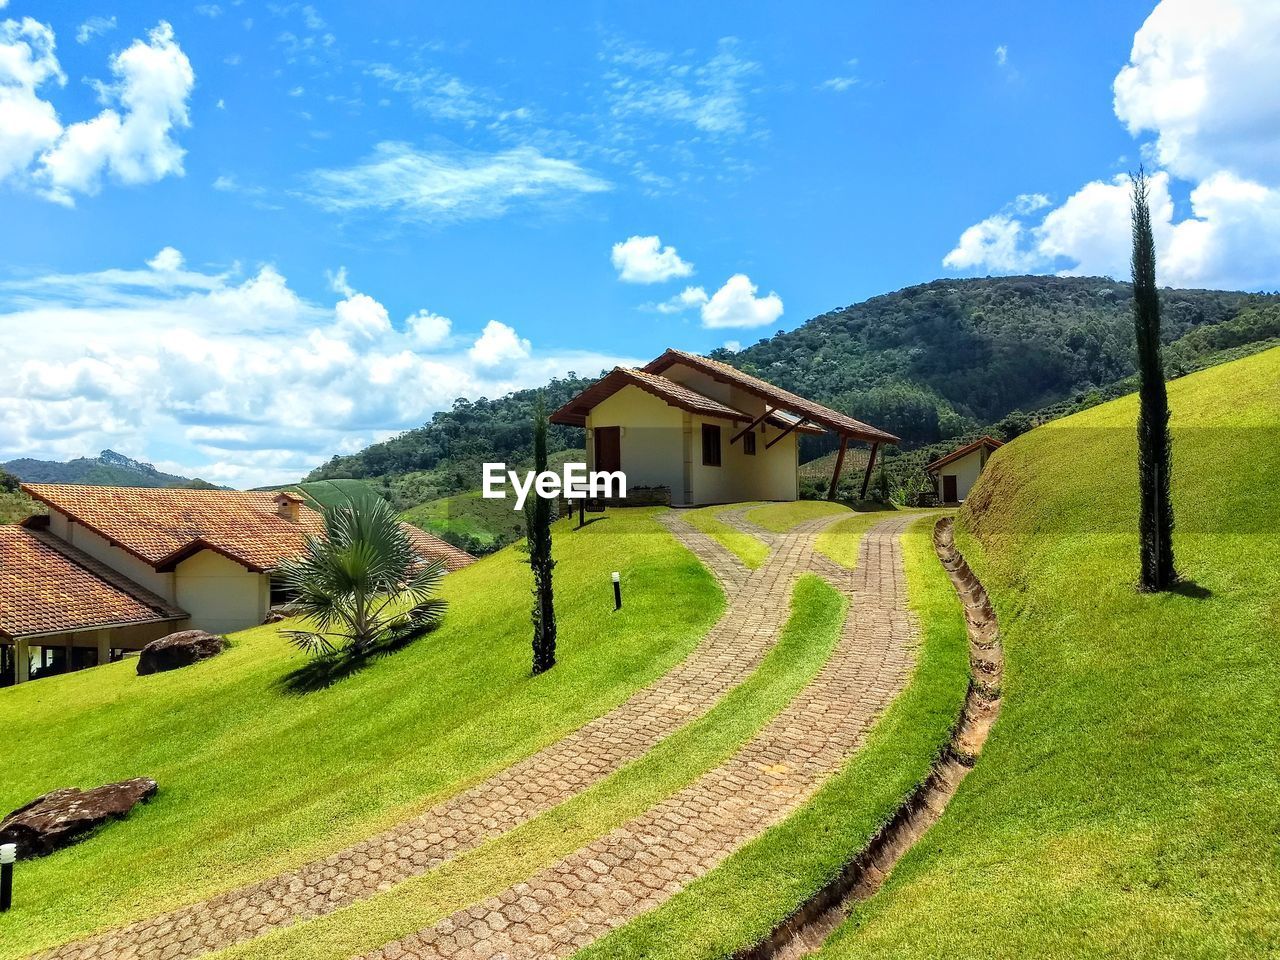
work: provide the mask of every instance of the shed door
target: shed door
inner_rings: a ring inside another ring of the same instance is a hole
[[[943,501],[946,503],[954,503],[958,501],[957,490],[957,475],[943,475],[942,479],[943,493]]]
[[[595,470],[612,472],[621,470],[620,451],[620,427],[598,427],[594,429]]]

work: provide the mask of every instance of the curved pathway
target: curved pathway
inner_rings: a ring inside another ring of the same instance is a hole
[[[749,572],[732,554],[679,518],[678,513],[667,513],[662,521],[720,580],[730,600],[726,612],[697,649],[671,671],[614,709],[533,755],[511,765],[481,783],[380,834],[297,869],[131,925],[57,947],[39,955],[46,960],[87,960],[145,958],[181,960],[224,948],[301,921],[325,915],[423,873],[559,805],[645,753],[665,737],[708,711],[727,691],[749,677],[775,642],[788,615],[793,582],[813,564],[812,545],[818,531],[835,518],[810,521],[774,542],[775,551],[761,568]]]
[[[368,954],[363,960],[528,960],[568,956],[631,919],[654,908],[801,805],[860,745],[874,720],[904,686],[911,669],[916,628],[909,612],[899,537],[913,516],[888,518],[863,536],[857,570],[850,572],[829,563],[812,564],[854,599],[836,651],[812,682],[733,757],[641,815],[530,879],[446,918],[431,927]],[[792,531],[807,541],[824,523],[815,520]],[[796,538],[789,534],[777,536],[780,552],[787,551]],[[757,574],[775,566],[771,560]]]

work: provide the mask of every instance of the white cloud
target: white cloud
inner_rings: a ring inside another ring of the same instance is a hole
[[[1008,59],[1008,50],[1007,45],[1002,44],[995,47],[995,58],[998,65],[1002,67],[1007,65]]]
[[[1043,193],[1025,193],[1017,196],[1012,204],[1013,211],[1021,215],[1026,215],[1052,205],[1050,197]]]
[[[168,273],[181,270],[184,265],[184,258],[180,251],[171,246],[166,246],[159,251],[153,259],[147,261],[147,265],[153,270]]]
[[[1221,171],[1275,185],[1280,177],[1280,98],[1264,92],[1280,89],[1280,5],[1270,0],[1219,0],[1210,4],[1196,0],[1162,0],[1135,35],[1130,62],[1115,78],[1115,113],[1134,136],[1148,132],[1156,133],[1155,156],[1161,166],[1182,179],[1201,180]]]
[[[699,286],[689,286],[678,294],[660,303],[646,305],[642,308],[665,314],[676,314],[683,313],[693,308],[703,306],[709,299],[703,287]]]
[[[619,274],[619,279],[625,282],[648,284],[663,282],[674,278],[690,276],[694,271],[693,264],[682,260],[673,246],[663,247],[658,235],[646,236],[631,236],[625,241],[613,244],[611,255],[612,264]]]
[[[77,44],[86,44],[95,36],[104,34],[117,28],[117,22],[115,16],[108,17],[92,16],[79,25],[76,36]]]
[[[743,348],[741,342],[736,340],[729,340],[724,343],[724,349],[732,353],[740,352]]]
[[[340,299],[330,307],[302,299],[274,267],[210,274],[189,270],[179,251],[167,247],[145,267],[0,282],[0,334],[11,347],[6,357],[11,372],[0,400],[0,459],[26,455],[62,459],[113,446],[182,472],[241,487],[294,480],[335,453],[349,452],[423,422],[459,396],[495,396],[577,370],[590,373],[619,364],[636,364],[637,358],[582,352],[538,352],[509,326],[492,320],[479,336],[458,346],[449,341],[449,321],[424,309],[398,326],[385,322],[386,307],[341,279]]]
[[[352,167],[313,171],[302,195],[325,210],[336,213],[384,212],[406,221],[441,223],[500,217],[516,203],[547,202],[571,196],[611,190],[610,184],[573,162],[547,157],[533,147],[522,147],[492,154],[425,152],[403,143],[384,142],[376,146],[373,155]]]
[[[386,63],[376,63],[369,66],[366,72],[392,91],[405,95],[413,106],[438,119],[462,121],[470,126],[482,120],[498,117],[502,111],[496,97],[492,94],[468,84],[457,77],[434,68],[426,68],[416,72],[402,69]],[[516,119],[521,119],[527,114],[522,114]]]
[[[1228,0],[1208,6],[1193,0],[1163,0],[1136,34],[1129,64],[1116,76],[1114,110],[1132,134],[1155,133],[1156,142],[1143,148],[1163,166],[1151,174],[1149,195],[1161,283],[1181,287],[1272,289],[1280,272],[1280,101],[1257,93],[1280,84],[1280,63],[1272,54],[1280,44],[1280,6],[1265,0]],[[1044,194],[1022,194],[1002,211],[965,230],[943,262],[950,269],[1000,272],[1053,271],[1066,274],[1128,277],[1130,249],[1130,183],[1127,175],[1087,183],[1035,223],[1028,218],[1053,204]],[[1189,215],[1177,220],[1175,177],[1189,184]]]
[[[335,314],[337,319],[336,330],[341,335],[350,335],[360,339],[374,339],[391,331],[391,324],[387,310],[380,302],[365,294],[352,292],[335,306]]]
[[[151,31],[146,42],[139,40],[110,60],[115,82],[94,84],[105,104],[119,103],[123,113],[110,106],[94,118],[63,128],[52,105],[35,94],[38,87],[50,80],[66,83],[54,54],[54,35],[48,27],[26,17],[21,24],[9,20],[0,25],[0,105],[6,118],[0,136],[0,178],[14,176],[37,187],[46,197],[70,206],[75,193],[96,194],[105,173],[128,185],[151,182],[169,175],[181,175],[184,151],[170,138],[173,127],[189,125],[186,102],[195,81],[190,62],[175,41],[171,27],[163,21]]]
[[[40,152],[56,141],[62,129],[53,105],[38,95],[37,89],[49,82],[65,86],[66,80],[55,55],[55,36],[50,28],[28,17],[21,21],[7,20],[0,22],[0,114],[4,119],[0,126],[0,180],[25,171]]]
[[[409,317],[406,321],[406,327],[419,347],[428,348],[439,346],[449,339],[452,323],[450,319],[433,313],[425,308]]]
[[[735,274],[701,306],[702,326],[709,328],[759,327],[775,322],[783,314],[783,301],[774,291],[763,297],[756,297],[758,287],[744,274]]]
[[[507,365],[527,358],[531,351],[530,341],[520,338],[514,329],[498,321],[490,320],[482,333],[469,350],[469,358],[479,366],[489,368]]]
[[[1023,224],[1005,214],[996,214],[966,229],[962,234],[955,248],[944,257],[943,265],[949,269],[966,270],[981,268],[1003,273],[1015,273],[1035,268],[1036,258],[1023,248]]]
[[[844,92],[859,84],[859,77],[853,71],[859,63],[856,59],[850,59],[845,64],[851,72],[831,77],[819,84],[819,89],[825,89],[837,92]]]
[[[693,64],[666,53],[629,45],[612,44],[609,57],[611,68],[606,77],[611,114],[617,117],[640,116],[652,121],[671,122],[689,125],[708,135],[732,135],[746,132],[751,119],[747,109],[747,80],[759,69],[759,65],[739,55],[739,43],[734,37],[720,39],[715,54],[703,64]]]

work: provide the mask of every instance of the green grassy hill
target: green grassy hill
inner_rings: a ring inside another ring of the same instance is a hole
[[[1003,712],[980,761],[939,824],[905,857],[880,895],[858,909],[821,955],[825,958],[1007,957],[1275,957],[1280,929],[1280,562],[1280,348],[1171,382],[1177,565],[1186,585],[1175,593],[1145,596],[1137,591],[1135,397],[1124,398],[1036,429],[998,451],[960,515],[960,544],[992,595],[999,614],[1006,658]]]
[[[501,548],[522,538],[525,534],[524,512],[513,510],[513,499],[485,499],[478,489],[428,501],[409,508],[402,513],[403,519],[475,555],[482,555]],[[566,461],[585,462],[585,450],[569,449],[552,453],[548,459],[549,468],[558,472]],[[304,488],[319,487],[329,483],[344,484],[357,483],[362,481],[319,481],[299,485]],[[525,463],[519,469],[528,469],[530,465]]]
[[[234,634],[228,653],[184,670],[144,677],[127,661],[0,690],[0,770],[0,811],[9,811],[52,789],[151,775],[161,785],[156,799],[72,849],[22,864],[16,909],[0,916],[0,957],[10,960],[104,924],[118,924],[278,871],[364,837],[538,749],[612,707],[686,655],[721,614],[724,599],[709,573],[658,524],[651,509],[611,512],[581,531],[558,530],[556,584],[560,663],[546,675],[530,678],[529,571],[525,557],[511,548],[446,577],[442,592],[450,604],[442,628],[330,687],[300,695],[286,681],[305,661],[273,624]],[[621,569],[627,584],[627,606],[615,615],[607,576],[611,569]]]

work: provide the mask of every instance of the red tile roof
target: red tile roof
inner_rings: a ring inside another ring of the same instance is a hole
[[[477,561],[475,557],[438,537],[409,524],[401,524],[409,534],[419,555],[428,559],[443,558],[447,572],[452,572]]]
[[[297,523],[278,515],[274,492],[110,487],[85,485],[23,484],[23,489],[32,497],[65,514],[155,568],[170,567],[202,549],[212,549],[254,570],[263,571],[302,551],[307,534],[321,535],[324,529],[321,514],[302,505]]]
[[[926,472],[932,472],[983,447],[991,451],[1003,446],[1002,442],[989,436],[983,436],[977,440],[961,447],[928,464],[925,468]]]
[[[898,437],[832,409],[789,392],[722,362],[671,348],[646,366],[644,370],[659,375],[675,364],[681,364],[704,373],[722,382],[731,384],[758,397],[767,403],[848,437],[877,443],[898,443]]]
[[[324,536],[323,515],[304,504],[297,505],[298,518],[295,522],[278,514],[276,500],[279,494],[272,491],[197,490],[177,488],[126,488],[83,485],[23,484],[24,491],[157,569],[171,569],[178,563],[205,548],[221,554],[254,571],[266,571],[303,551],[307,536]],[[445,556],[447,569],[453,570],[474,560],[472,556],[438,539],[411,528],[425,556]]]
[[[15,525],[0,525],[0,635],[10,638],[92,629],[115,625],[155,622],[186,618],[185,612],[47,532]]]
[[[575,426],[585,426],[587,412],[625,386],[635,386],[659,398],[671,406],[705,416],[749,424],[755,418],[749,414],[735,409],[704,395],[681,383],[645,370],[617,367],[553,413],[549,419],[554,423]],[[781,416],[771,416],[769,421],[789,427],[794,419]],[[820,432],[802,426],[802,432]]]

